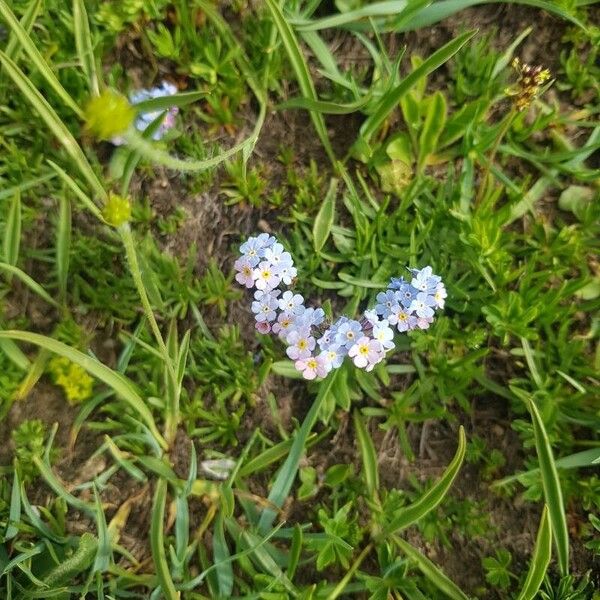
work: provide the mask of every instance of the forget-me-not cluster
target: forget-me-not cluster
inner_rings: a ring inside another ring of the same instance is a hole
[[[254,299],[251,306],[256,322],[256,329],[263,334],[274,333],[287,345],[286,353],[294,362],[296,368],[307,379],[323,378],[333,369],[339,368],[347,355],[357,367],[370,371],[394,348],[394,328],[401,333],[417,329],[427,329],[433,321],[436,311],[444,308],[447,293],[441,278],[433,273],[430,266],[420,269],[409,269],[411,278],[392,278],[387,289],[377,295],[374,309],[366,310],[359,321],[342,316],[332,323],[326,322],[324,310],[306,306],[302,295],[287,288],[298,275],[291,254],[271,235],[264,233],[249,239],[240,246],[241,257],[235,261],[236,281],[249,289],[254,289]]]

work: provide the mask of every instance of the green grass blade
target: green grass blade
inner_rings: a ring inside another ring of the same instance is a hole
[[[137,392],[130,381],[121,374],[114,371],[97,360],[59,341],[40,334],[15,330],[0,331],[0,339],[7,339],[18,340],[44,348],[51,352],[67,358],[113,389],[134,411],[138,413],[162,447],[166,449],[167,445],[157,428],[151,412]]]
[[[58,139],[73,160],[75,164],[97,195],[102,198],[106,198],[106,193],[79,145],[53,109],[41,94],[32,84],[16,64],[0,51],[0,62],[16,85],[46,123],[51,131]]]
[[[48,162],[51,167],[56,173],[65,183],[68,187],[88,210],[102,222],[104,222],[104,219],[100,210],[88,196],[84,193],[75,180],[53,161],[48,160]]]
[[[358,444],[362,460],[362,470],[366,486],[370,499],[378,499],[379,479],[377,457],[373,442],[360,414],[356,410],[354,413],[354,425]]]
[[[0,0],[0,14],[9,27],[15,35],[18,41],[31,60],[32,64],[40,73],[65,104],[70,108],[81,118],[84,114],[79,107],[64,88],[50,67],[36,47],[28,33],[23,27],[4,0]]]
[[[337,190],[338,180],[332,177],[328,191],[315,219],[313,227],[313,245],[316,252],[319,253],[325,244],[330,234],[333,225],[335,214],[335,199]]]
[[[91,94],[95,95],[99,95],[99,85],[93,46],[87,13],[83,0],[73,0],[73,10],[74,32],[77,51],[82,68],[86,76]]]
[[[43,0],[31,0],[20,21],[21,28],[29,35],[30,32],[41,9]],[[8,57],[15,61],[17,61],[21,51],[22,51],[22,47],[14,31],[10,36],[9,40],[4,51]]]
[[[400,100],[421,78],[425,77],[447,61],[455,54],[475,35],[476,31],[472,30],[460,35],[429,56],[425,61],[415,69],[395,87],[383,96],[373,114],[368,117],[361,127],[360,134],[363,139],[367,141],[374,135],[388,117],[392,111],[396,109]]]
[[[552,532],[548,515],[548,507],[546,504],[543,510],[537,535],[535,547],[526,580],[517,600],[533,600],[535,597],[542,583],[551,559],[552,547]]]
[[[304,453],[308,437],[316,421],[322,404],[334,387],[339,370],[335,370],[320,385],[319,392],[306,416],[302,425],[296,434],[288,455],[284,463],[278,473],[268,498],[269,502],[277,508],[281,508],[290,491],[297,474],[300,462]],[[274,509],[266,508],[259,519],[258,531],[264,534],[271,526],[276,515]]]
[[[93,515],[95,511],[94,506],[77,498],[67,491],[62,483],[54,473],[48,463],[38,456],[34,456],[32,460],[39,471],[43,479],[54,492],[68,504],[74,508],[83,512],[89,515]]]
[[[464,459],[466,447],[466,439],[464,429],[461,425],[459,432],[459,438],[458,447],[455,456],[438,482],[420,498],[410,505],[400,510],[397,516],[392,521],[389,526],[389,532],[395,533],[413,524],[439,505],[449,490],[453,482],[456,477]]]
[[[314,84],[300,46],[292,28],[285,18],[279,6],[275,0],[265,0],[282,40],[303,96],[312,100],[317,101],[318,100]],[[310,116],[318,136],[330,160],[335,164],[335,156],[329,140],[325,123],[321,114],[311,110]]]
[[[469,600],[468,596],[431,561],[420,552],[420,551],[404,540],[394,537],[394,541],[398,546],[417,566],[426,578],[449,598],[453,600]]]
[[[312,99],[303,97],[293,98],[281,103],[276,106],[276,110],[297,109],[302,109],[310,111],[314,111],[319,113],[341,115],[350,114],[359,111],[367,105],[371,100],[371,95],[366,95],[354,102],[345,104]]]
[[[47,173],[43,175],[19,182],[19,184],[0,190],[0,200],[3,200],[7,198],[13,197],[15,193],[22,192],[35,187],[52,179],[57,176],[53,173]]]
[[[140,102],[134,105],[134,109],[139,113],[164,111],[174,107],[182,107],[188,105],[206,97],[208,93],[201,91],[191,91],[189,92],[178,93],[173,95],[154,98]]]
[[[219,590],[220,597],[227,598],[231,597],[233,586],[233,570],[231,561],[229,561],[230,555],[229,549],[226,542],[224,530],[223,515],[220,511],[215,519],[215,523],[213,531],[213,543],[214,563],[216,566],[217,579]]]
[[[430,6],[424,8],[420,11],[411,19],[401,27],[399,31],[406,31],[420,29],[434,24],[458,12],[476,5],[494,3],[503,3],[520,4],[545,10],[558,16],[574,24],[583,29],[586,29],[585,25],[573,15],[561,7],[560,3],[547,0],[439,0]]]
[[[15,275],[24,284],[50,304],[56,307],[60,307],[60,304],[45,291],[42,286],[26,273],[20,269],[7,263],[0,262],[0,270],[7,272],[11,275]]]
[[[13,476],[13,483],[12,487],[8,520],[3,536],[3,543],[13,538],[18,534],[19,530],[17,526],[21,520],[21,506],[20,485],[19,470],[15,468]]]
[[[21,196],[18,190],[14,195],[10,205],[6,221],[4,234],[3,247],[4,261],[10,265],[15,266],[18,260],[20,245],[22,220],[21,219]]]
[[[375,17],[386,17],[390,16],[397,17],[406,9],[409,4],[408,0],[390,0],[386,1],[372,3],[357,9],[311,21],[292,20],[291,22],[298,31],[314,31],[337,27],[342,27],[349,24]]]
[[[61,300],[63,303],[66,298],[70,255],[72,222],[71,219],[71,204],[69,199],[65,193],[62,193],[59,198],[59,214],[56,235],[56,264],[59,292]]]
[[[27,370],[30,368],[31,364],[29,360],[15,343],[9,339],[0,339],[0,349],[16,366],[22,370]]]
[[[548,436],[538,410],[534,402],[530,399],[528,404],[532,419],[536,448],[545,498],[549,513],[550,522],[553,532],[560,572],[564,576],[569,574],[569,539],[563,498],[557,469]]]
[[[179,600],[179,595],[175,589],[170,573],[165,549],[164,530],[164,519],[168,485],[166,479],[159,479],[156,485],[151,516],[151,524],[150,537],[152,556],[155,567],[158,580],[160,584],[162,594],[166,600]]]

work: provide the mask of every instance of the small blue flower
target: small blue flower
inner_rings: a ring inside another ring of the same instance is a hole
[[[378,293],[376,299],[377,299],[377,303],[375,307],[375,311],[384,318],[386,318],[389,316],[391,309],[394,304],[397,304],[400,298],[397,292],[393,290],[387,290],[387,291]]]
[[[416,295],[416,299],[412,303],[410,308],[419,318],[426,319],[433,317],[434,311],[432,307],[436,305],[435,299],[431,296],[424,292],[420,292]]]
[[[421,292],[425,292],[431,295],[434,294],[437,286],[441,281],[441,277],[433,274],[430,265],[420,270],[413,270],[414,277],[411,281],[410,285]]]
[[[339,326],[335,337],[335,341],[338,345],[343,346],[349,349],[351,347],[356,343],[356,340],[362,336],[362,328],[359,322],[354,320],[349,320],[343,323]]]

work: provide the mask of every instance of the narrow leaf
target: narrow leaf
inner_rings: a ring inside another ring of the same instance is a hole
[[[472,30],[460,35],[446,44],[427,58],[395,87],[383,96],[375,110],[366,120],[361,127],[360,137],[367,141],[375,134],[393,110],[397,107],[400,100],[421,78],[425,77],[447,61],[455,54],[475,35],[476,31]]]
[[[311,75],[301,49],[292,28],[285,18],[279,6],[275,0],[265,0],[286,49],[287,54],[295,74],[303,96],[312,100],[317,101],[318,99]],[[311,110],[310,116],[318,136],[330,160],[335,164],[335,156],[329,140],[325,123],[321,114]]]
[[[548,507],[546,504],[543,510],[539,527],[534,551],[525,583],[523,588],[518,596],[517,600],[533,600],[536,596],[545,576],[551,558],[552,546],[552,531],[548,516]]]
[[[464,428],[461,426],[459,430],[459,438],[458,447],[455,456],[438,482],[421,497],[415,502],[400,510],[389,526],[389,531],[395,533],[413,524],[439,505],[449,490],[460,469],[465,455],[466,443]]]
[[[21,234],[21,196],[18,190],[14,195],[8,213],[6,220],[3,247],[4,259],[7,264],[14,266],[17,264],[19,254]]]
[[[315,219],[313,227],[313,243],[316,253],[320,252],[329,237],[334,220],[335,212],[335,199],[338,183],[338,179],[332,178],[328,191]]]
[[[132,383],[121,374],[114,371],[97,360],[59,341],[40,334],[15,330],[0,331],[0,339],[7,339],[18,340],[45,348],[51,352],[67,358],[81,367],[113,389],[134,411],[138,413],[162,447],[166,449],[167,445],[157,428],[151,412],[135,389]]]
[[[0,270],[16,276],[18,279],[47,302],[56,307],[60,307],[59,303],[46,292],[41,285],[36,282],[33,278],[19,268],[6,263],[0,262]]]
[[[277,508],[281,508],[290,491],[297,474],[300,462],[304,453],[308,437],[317,419],[321,406],[334,387],[338,371],[334,371],[320,385],[319,393],[315,399],[300,428],[296,433],[287,458],[277,474],[276,478],[268,498],[269,502]],[[258,528],[260,532],[264,533],[270,528],[277,513],[273,509],[265,508],[261,516]]]
[[[78,143],[50,105],[19,68],[6,54],[0,51],[0,62],[16,85],[46,123],[51,131],[58,139],[97,195],[102,198],[106,198],[106,193]]]
[[[4,0],[0,0],[0,14],[15,35],[24,50],[29,56],[33,65],[41,74],[52,88],[66,105],[70,108],[80,117],[82,116],[82,111],[74,101],[62,85],[35,45],[28,33],[16,18],[11,10]]]
[[[528,404],[532,419],[535,441],[545,500],[548,507],[549,516],[556,548],[560,572],[564,576],[569,574],[569,546],[568,531],[563,498],[558,474],[549,439],[539,412],[534,402],[530,399]]]
[[[78,56],[83,70],[87,78],[90,91],[92,95],[99,95],[99,86],[89,22],[85,5],[83,0],[73,0],[73,10],[74,34]]]
[[[150,540],[152,555],[157,577],[161,587],[162,594],[166,600],[179,600],[179,595],[175,589],[170,573],[165,549],[164,530],[164,518],[168,484],[165,479],[159,479],[156,485],[151,516]]]
[[[362,470],[366,485],[370,498],[374,499],[378,499],[379,480],[377,458],[373,442],[360,414],[354,411],[354,424],[359,448],[361,455],[363,466]]]
[[[233,570],[231,561],[229,561],[230,553],[225,538],[223,520],[223,516],[220,511],[215,519],[215,523],[213,531],[213,543],[214,563],[216,566],[217,579],[220,596],[224,598],[231,597],[233,586]]]
[[[399,547],[410,559],[414,561],[419,569],[428,580],[447,596],[453,600],[469,600],[468,596],[431,561],[409,543],[399,538],[394,537],[394,541]]]
[[[59,196],[59,215],[56,234],[56,263],[59,291],[61,300],[64,302],[66,297],[69,265],[71,238],[71,203],[65,192]]]

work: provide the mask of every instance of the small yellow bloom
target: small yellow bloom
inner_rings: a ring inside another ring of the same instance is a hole
[[[85,109],[86,129],[100,140],[109,140],[124,133],[133,122],[136,113],[134,109],[125,97],[111,90],[105,90],[100,95],[93,98],[89,101]]]
[[[118,195],[110,193],[103,211],[103,216],[107,223],[117,228],[131,219],[131,204],[128,198],[124,198]]]
[[[49,363],[48,368],[54,383],[63,388],[68,401],[72,405],[80,403],[90,397],[92,393],[94,381],[82,367],[70,361],[64,357],[54,357]]]

